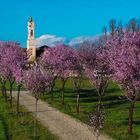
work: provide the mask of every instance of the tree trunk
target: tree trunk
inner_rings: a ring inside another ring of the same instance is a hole
[[[4,85],[4,93],[5,99],[7,102],[7,93],[5,83]]]
[[[133,127],[133,115],[135,102],[132,102],[130,103],[129,114],[128,127],[128,134],[132,135]]]
[[[4,89],[5,89],[2,83],[2,96],[6,96],[4,94]]]
[[[13,83],[10,83],[10,105],[12,109],[12,93],[13,87]]]
[[[6,86],[6,81],[4,81],[6,80],[2,81],[2,94],[4,97],[7,102],[7,97],[6,88],[5,84]]]
[[[4,96],[6,101],[7,101],[7,97],[6,94],[7,96],[6,91],[6,80],[4,79],[5,80],[1,80],[2,90],[2,96]]]
[[[43,91],[42,94],[44,98],[45,92],[45,87],[43,85]]]
[[[76,108],[78,115],[80,111],[79,107],[79,103],[80,95],[81,94],[77,93],[77,110]]]
[[[18,85],[18,89],[17,100],[17,115],[19,112],[19,101],[20,91],[21,85]]]
[[[102,98],[101,95],[98,95],[98,111],[102,110],[101,109],[102,102]]]
[[[61,103],[63,107],[64,104],[64,89],[66,81],[64,80],[62,80],[62,88],[61,99]]]
[[[62,92],[61,103],[63,107],[64,104],[64,90],[62,88]]]
[[[35,105],[34,118],[34,138],[36,138],[36,133],[37,121],[37,101],[39,100],[35,99]]]
[[[53,93],[53,88],[55,87],[51,86],[51,100],[53,105],[54,94]]]

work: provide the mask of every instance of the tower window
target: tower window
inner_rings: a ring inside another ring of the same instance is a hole
[[[33,30],[31,30],[30,33],[31,36],[33,36]]]

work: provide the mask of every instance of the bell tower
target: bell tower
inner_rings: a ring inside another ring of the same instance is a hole
[[[36,57],[36,47],[35,38],[35,34],[34,36],[35,31],[34,28],[35,30],[34,22],[31,16],[30,19],[28,23],[28,33],[27,46],[27,50],[28,60],[31,64],[32,63],[35,61]]]

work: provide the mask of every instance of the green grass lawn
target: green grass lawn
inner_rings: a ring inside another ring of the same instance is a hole
[[[123,94],[122,93],[118,86],[114,83],[110,82],[108,87],[103,98],[103,103],[105,107],[107,115],[106,118],[105,126],[103,131],[109,135],[113,138],[117,140],[140,140],[140,100],[138,100],[135,106],[134,120],[134,132],[132,136],[127,135],[127,131],[128,111],[129,103],[126,99],[120,100],[118,97]],[[70,78],[67,82],[65,89],[65,106],[62,108],[60,101],[61,99],[60,88],[61,90],[61,83],[58,79],[54,92],[54,101],[52,106],[56,107],[58,109],[63,112],[72,116],[82,121],[83,122],[88,123],[89,117],[89,113],[93,111],[96,107],[97,103],[97,97],[95,89],[94,90],[87,79],[84,79],[83,82],[82,91],[80,95],[80,112],[79,116],[76,112],[76,95],[74,91],[73,82]],[[51,95],[47,92],[44,97],[41,98],[46,101],[50,104],[51,104]]]
[[[6,140],[6,136],[4,132],[5,132],[4,129],[4,125],[2,120],[0,118],[0,140]]]
[[[32,114],[28,112],[22,107],[20,107],[20,110],[21,112],[18,116],[15,112],[16,108],[16,102],[14,101],[12,110],[10,107],[9,102],[6,102],[2,96],[0,94],[0,140],[33,140],[33,118]],[[58,138],[57,138],[53,135],[44,127],[38,122],[37,127],[37,136],[36,140],[58,140]]]

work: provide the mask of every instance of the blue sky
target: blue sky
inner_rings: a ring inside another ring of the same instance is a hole
[[[102,31],[102,27],[108,25],[109,20],[113,18],[117,20],[122,20],[124,24],[133,17],[138,18],[140,17],[140,0],[0,0],[0,40],[10,40],[19,41],[26,48],[27,32],[27,23],[29,19],[30,15],[32,15],[35,22],[35,35],[38,39],[41,35],[50,34],[55,35],[59,37],[64,37],[70,39],[80,36],[94,36],[100,34]]]

